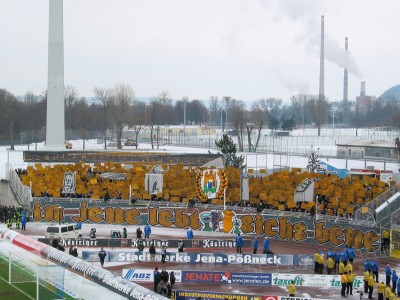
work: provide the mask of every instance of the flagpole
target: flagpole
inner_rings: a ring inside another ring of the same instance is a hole
[[[226,187],[224,190],[224,197],[223,195],[224,199],[224,210],[226,210]]]

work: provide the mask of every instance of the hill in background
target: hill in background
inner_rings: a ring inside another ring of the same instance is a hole
[[[398,99],[400,99],[400,85],[395,85],[397,86],[394,86],[385,91],[380,97],[381,98],[385,98],[389,96],[393,96]]]

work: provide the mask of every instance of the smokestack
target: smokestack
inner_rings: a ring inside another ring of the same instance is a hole
[[[321,43],[320,62],[320,69],[319,88],[319,99],[323,99],[324,97],[324,16],[321,16]]]
[[[348,37],[345,37],[345,60],[344,77],[344,81],[343,98],[343,102],[347,103],[348,99],[348,72],[347,68],[348,60]]]
[[[360,95],[361,97],[365,97],[366,95],[366,82],[364,81],[362,82],[361,83],[361,90]]]

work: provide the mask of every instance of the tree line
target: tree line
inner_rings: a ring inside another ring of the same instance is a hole
[[[229,97],[210,97],[208,102],[198,99],[183,99],[174,101],[167,90],[145,102],[137,99],[133,88],[128,84],[120,83],[111,88],[93,87],[92,102],[80,95],[74,86],[66,86],[64,98],[66,138],[70,140],[69,132],[74,132],[76,137],[83,139],[96,138],[100,135],[104,140],[104,147],[107,148],[106,133],[110,131],[115,133],[118,149],[122,148],[121,140],[123,129],[128,127],[134,130],[137,141],[143,127],[149,128],[152,147],[157,143],[160,126],[183,124],[186,110],[186,125],[198,125],[221,126],[224,130],[228,130],[237,137],[239,152],[244,151],[243,146],[246,140],[250,148],[258,146],[261,136],[261,129],[268,128],[274,130],[291,130],[298,127],[317,127],[319,136],[322,126],[333,123],[355,128],[366,127],[385,126],[400,127],[400,100],[394,97],[373,98],[367,103],[343,102],[330,102],[327,97],[307,94],[299,94],[291,97],[289,103],[284,103],[282,99],[270,97],[255,100],[248,106],[245,101]],[[47,95],[44,91],[40,96],[28,91],[23,97],[17,97],[5,89],[0,89],[0,98],[1,124],[0,140],[4,144],[14,145],[20,139],[32,142],[45,140]]]

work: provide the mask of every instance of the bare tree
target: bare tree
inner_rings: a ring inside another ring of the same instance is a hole
[[[130,123],[133,127],[135,134],[135,144],[136,150],[138,147],[138,138],[141,131],[146,125],[147,123],[146,117],[147,113],[147,104],[143,102],[138,101],[134,101],[132,108],[133,108],[132,117],[132,122]]]
[[[159,95],[151,100],[150,107],[150,112],[148,115],[148,122],[150,127],[151,139],[150,137],[152,148],[154,150],[154,138],[156,141],[157,149],[159,149],[160,133],[160,124],[168,124],[170,118],[173,114],[173,108],[171,99],[168,91],[162,91]],[[154,135],[154,129],[157,132]]]
[[[215,96],[211,96],[210,100],[209,109],[209,118],[210,116],[209,122],[215,125],[219,125],[220,123],[220,114],[221,108],[219,99]]]
[[[307,109],[311,118],[315,123],[318,129],[318,136],[320,136],[320,134],[321,126],[326,123],[327,118],[330,108],[329,102],[325,96],[319,97],[321,96],[316,95],[312,96],[310,95],[307,101]]]
[[[243,143],[243,135],[245,127],[246,121],[246,111],[244,102],[239,100],[234,99],[230,99],[229,102],[229,122],[232,127],[236,132],[237,138],[238,140],[239,152],[242,152],[244,150]]]
[[[290,97],[291,102],[292,110],[294,114],[293,115],[296,123],[298,124],[302,124],[304,128],[305,121],[306,107],[306,105],[309,95],[303,94],[299,94],[294,96]]]
[[[112,90],[103,88],[95,87],[94,86],[93,91],[93,92],[97,101],[99,101],[102,107],[103,111],[103,121],[102,123],[103,127],[104,149],[107,149],[107,136],[106,138],[107,130],[107,110],[110,100],[111,100]]]
[[[249,150],[251,150],[250,147],[253,146],[256,150],[257,148],[260,140],[262,128],[263,129],[267,123],[268,119],[268,111],[266,107],[262,105],[259,101],[255,101],[252,106],[251,112],[250,110],[248,114],[248,119],[246,123],[246,127],[248,138]],[[255,145],[253,145],[251,137],[251,134],[253,129],[257,129],[257,137]]]
[[[118,83],[112,91],[111,101],[109,102],[111,119],[116,128],[117,144],[117,149],[122,149],[122,145],[121,141],[123,128],[129,123],[130,113],[130,106],[133,99],[135,95],[133,90],[128,84]]]

